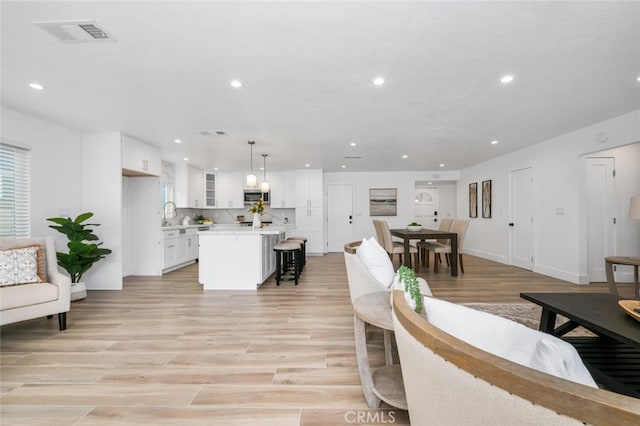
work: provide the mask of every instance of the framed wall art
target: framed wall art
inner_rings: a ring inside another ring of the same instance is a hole
[[[369,190],[370,212],[370,216],[397,216],[397,188],[372,188]]]
[[[482,218],[491,218],[491,199],[492,195],[491,193],[492,189],[491,180],[487,180],[482,182]]]
[[[474,182],[469,184],[469,217],[472,218],[477,218],[477,182]]]

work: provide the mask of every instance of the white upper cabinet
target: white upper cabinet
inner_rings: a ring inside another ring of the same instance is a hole
[[[296,189],[295,174],[293,171],[284,171],[280,172],[269,172],[270,194],[270,208],[294,208],[296,204],[295,187]]]
[[[217,172],[215,173],[207,173],[205,181],[205,194],[206,207],[211,207],[227,209],[228,208],[244,208],[244,176],[242,172]]]
[[[160,149],[156,147],[143,142],[128,136],[122,135],[122,163],[123,175],[130,176],[161,176],[161,156]]]
[[[177,207],[184,208],[204,208],[204,203],[205,190],[204,171],[194,166],[185,164],[176,164],[175,171],[175,200]]]
[[[200,208],[204,207],[204,196],[205,192],[204,185],[205,184],[204,177],[204,171],[194,166],[188,165],[187,169],[188,171],[188,199],[189,207]]]
[[[303,169],[301,170],[295,170],[295,181],[296,207],[323,207],[323,171],[320,169]]]

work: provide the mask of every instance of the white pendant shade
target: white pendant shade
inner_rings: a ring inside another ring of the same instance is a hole
[[[253,146],[255,143],[255,141],[247,141],[250,146],[251,153],[250,158],[250,163],[251,165],[250,172],[246,177],[246,188],[252,189],[256,189],[257,187],[257,176],[254,174],[253,169],[253,159],[252,154],[253,150]]]
[[[266,178],[266,158],[269,154],[262,154],[263,160],[263,169],[264,177],[263,181],[261,184],[261,192],[264,193],[268,193],[270,189],[270,185]]]
[[[257,177],[255,174],[251,173],[246,176],[246,186],[247,188],[256,189],[257,187]]]

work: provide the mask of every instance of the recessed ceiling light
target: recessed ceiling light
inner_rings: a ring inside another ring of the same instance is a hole
[[[638,76],[636,80],[639,82],[640,82],[640,76]]]
[[[214,171],[218,171],[220,169],[218,167],[214,167]]]
[[[346,165],[342,165],[341,168],[343,168],[343,169],[347,167]]]
[[[351,141],[350,146],[355,146],[358,144],[356,142],[352,142]]]
[[[384,78],[380,77],[378,77],[373,80],[374,85],[380,86],[384,84]]]
[[[432,182],[427,182],[428,185],[432,185]]]
[[[29,87],[35,90],[44,90],[44,86],[36,82],[33,82],[29,84]]]
[[[184,160],[185,161],[189,161],[189,158],[188,157],[184,157],[183,161]]]
[[[305,167],[310,167],[310,164],[305,164]]]
[[[238,80],[232,80],[230,83],[231,86],[235,88],[239,88],[242,87],[242,83]]]
[[[178,144],[180,144],[182,141],[179,139],[174,139],[174,142]]]
[[[504,84],[512,82],[514,80],[514,76],[512,75],[504,75],[500,80],[500,82]]]
[[[438,166],[443,167],[445,167],[445,165],[446,164],[442,163]]]
[[[498,144],[498,141],[497,140],[493,140],[490,142],[493,146],[494,145]]]

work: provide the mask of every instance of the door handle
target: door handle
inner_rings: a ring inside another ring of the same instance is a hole
[[[434,222],[437,222],[439,220],[436,218],[434,218]]]
[[[510,227],[514,227],[514,223],[512,222],[508,224]]]

